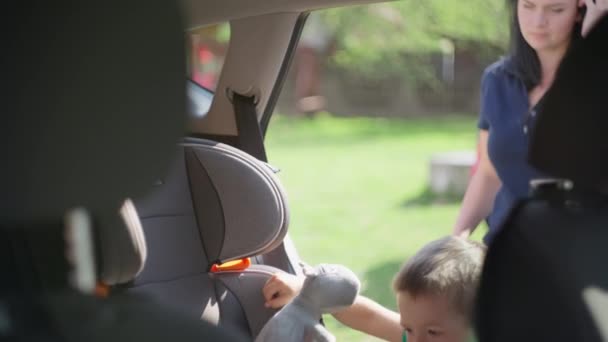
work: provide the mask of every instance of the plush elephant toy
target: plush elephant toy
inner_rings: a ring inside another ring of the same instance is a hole
[[[335,337],[320,323],[321,315],[325,313],[332,313],[338,311],[342,308],[352,305],[360,289],[360,282],[354,273],[343,265],[321,264],[315,267],[303,266],[303,272],[306,277],[300,293],[272,317],[258,335],[255,342],[326,342],[335,341]]]

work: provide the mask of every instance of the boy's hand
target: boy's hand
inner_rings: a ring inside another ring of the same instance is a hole
[[[262,290],[265,300],[265,306],[269,308],[279,308],[283,306],[293,299],[300,291],[302,287],[304,279],[291,274],[280,272],[282,273],[276,273],[267,281]]]

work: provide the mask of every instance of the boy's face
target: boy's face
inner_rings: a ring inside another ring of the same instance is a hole
[[[461,314],[454,311],[446,297],[437,295],[421,295],[414,297],[407,292],[401,292],[397,294],[397,298],[401,319],[401,324],[407,337],[407,342],[422,342],[426,341],[441,342],[465,342],[468,337],[469,331],[469,327],[467,319]]]

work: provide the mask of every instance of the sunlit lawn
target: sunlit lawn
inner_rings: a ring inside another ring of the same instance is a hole
[[[453,115],[420,119],[396,120],[361,118],[334,118],[328,115],[322,115],[312,120],[276,116],[270,124],[266,142],[270,163],[282,170],[279,174],[288,192],[291,211],[290,233],[303,260],[311,264],[326,262],[344,264],[357,273],[362,281],[364,294],[391,308],[396,309],[390,286],[391,278],[403,261],[428,241],[449,233],[458,209],[457,201],[439,201],[429,196],[426,190],[429,158],[435,152],[473,149],[475,144],[475,117]],[[327,325],[340,341],[374,341],[376,340],[342,326],[330,316],[325,316]],[[484,232],[478,231],[477,238]]]

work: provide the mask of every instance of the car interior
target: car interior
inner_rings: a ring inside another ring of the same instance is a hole
[[[288,192],[281,183],[279,170],[268,160],[263,140],[309,11],[373,2],[364,0],[270,0],[254,2],[245,0],[160,2],[78,1],[10,3],[2,12],[7,52],[2,57],[5,111],[0,131],[0,150],[7,163],[0,170],[2,181],[1,232],[0,339],[19,341],[252,341],[277,310],[265,308],[261,288],[277,270],[301,275],[300,259],[288,232],[290,218]],[[227,21],[230,25],[229,47],[215,93],[204,90],[186,79],[184,35],[190,30]],[[583,317],[581,326],[594,321],[591,329],[608,325],[605,318]],[[526,215],[526,224],[539,212],[556,217],[545,206]],[[592,231],[585,242],[591,244],[597,236]],[[602,340],[595,333],[582,340]],[[575,265],[593,262],[582,258]]]
[[[136,203],[148,249],[148,257],[141,273],[135,278],[129,291],[148,293],[186,312],[193,317],[228,326],[250,336],[255,336],[275,311],[265,308],[261,290],[267,279],[278,270],[261,262],[250,266],[248,258],[264,254],[276,248],[284,239],[288,225],[288,208],[285,193],[272,168],[247,154],[231,146],[203,139],[186,138],[180,145],[177,157],[168,176],[160,180],[151,193]],[[288,264],[286,271],[293,270],[297,265]],[[229,268],[221,265],[228,261],[234,262]]]
[[[254,338],[275,311],[264,308],[261,288],[270,275],[280,269],[292,273],[299,273],[298,256],[287,234],[289,215],[287,197],[273,166],[267,163],[262,139],[308,10],[359,3],[354,1],[291,1],[252,3],[244,1],[160,3],[153,6],[145,3],[36,3],[14,4],[3,13],[19,19],[7,44],[14,50],[3,59],[9,120],[3,127],[3,153],[13,163],[2,171],[8,201],[3,202],[3,271],[15,281],[3,287],[2,326],[0,336],[17,340],[89,340],[139,338],[150,340],[237,340]],[[220,22],[230,22],[231,34],[229,51],[217,91],[208,105],[209,95],[186,83],[184,59],[184,35],[189,29]],[[143,39],[136,38],[144,22],[155,22],[154,29]],[[31,60],[40,49],[47,58],[34,64]],[[46,30],[48,37],[38,35]]]

